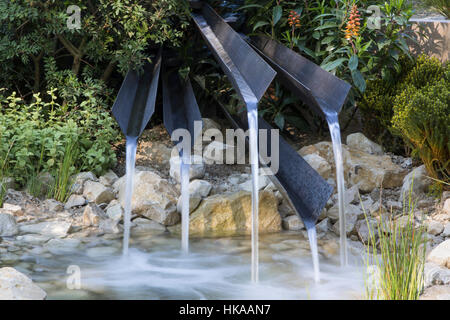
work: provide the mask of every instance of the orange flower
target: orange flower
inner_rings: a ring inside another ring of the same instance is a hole
[[[291,9],[288,20],[289,27],[290,25],[293,29],[298,28],[301,26],[300,20],[300,16],[296,11],[292,10]]]
[[[345,31],[345,37],[348,41],[349,40],[353,37],[358,37],[360,28],[360,15],[357,7],[354,3],[351,9],[349,20],[347,23]]]

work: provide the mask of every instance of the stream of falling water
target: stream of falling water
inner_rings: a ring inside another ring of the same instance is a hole
[[[317,241],[317,236],[316,229],[315,225],[312,226],[307,228],[307,231],[309,240],[310,248],[312,256],[314,272],[314,277],[315,283],[319,283],[320,281],[320,274],[319,259]]]
[[[182,208],[182,250],[186,255],[189,251],[189,216],[190,212],[189,203],[189,173],[190,165],[188,159],[184,155],[180,157],[180,170],[181,186]]]
[[[137,144],[137,137],[126,137],[126,182],[125,197],[124,220],[124,226],[123,249],[123,256],[128,255],[129,245],[130,232],[131,216],[131,207],[133,188],[134,173],[135,169],[135,164]]]
[[[331,136],[335,161],[336,171],[336,175],[338,194],[339,218],[340,244],[340,260],[341,266],[346,266],[348,263],[347,249],[346,228],[346,219],[345,215],[344,198],[345,193],[344,176],[343,160],[342,149],[341,136],[339,122],[337,113],[334,112],[326,114],[327,121],[328,123]]]
[[[259,252],[258,243],[259,223],[258,219],[259,199],[258,187],[259,183],[259,166],[258,139],[257,135],[258,129],[258,119],[257,102],[249,102],[247,105],[247,113],[249,129],[250,160],[252,175],[252,223],[251,242],[252,252],[251,275],[252,282],[257,283],[259,279]]]

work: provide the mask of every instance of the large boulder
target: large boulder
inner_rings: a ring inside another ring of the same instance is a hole
[[[309,154],[304,156],[304,160],[325,179],[331,178],[330,177],[332,172],[332,168],[330,164],[323,158],[319,155],[314,153],[313,154]]]
[[[190,236],[208,236],[215,237],[241,235],[246,235],[251,234],[251,221],[252,209],[251,192],[240,191],[235,193],[221,194],[211,196],[203,200],[199,207],[191,214],[190,225]],[[277,232],[281,230],[281,218],[277,209],[278,205],[278,201],[272,191],[261,191],[259,194],[259,232],[264,233]],[[179,225],[168,228],[172,233],[180,233],[182,227]]]
[[[84,184],[83,196],[90,202],[94,202],[97,204],[108,203],[114,199],[115,197],[113,189],[105,186],[99,182],[92,181],[88,180]]]
[[[44,300],[47,296],[46,292],[32,282],[30,278],[11,267],[5,267],[0,269],[0,300]]]
[[[13,236],[17,234],[19,229],[18,228],[16,221],[13,215],[6,213],[0,213],[0,236],[2,237]]]
[[[437,246],[431,251],[427,258],[427,261],[432,262],[443,267],[445,267],[450,268],[450,239],[448,239]]]
[[[404,197],[408,200],[411,193],[412,200],[415,201],[420,198],[424,197],[428,190],[428,187],[432,184],[432,180],[428,178],[428,174],[424,165],[418,167],[413,170],[408,174],[407,174],[403,180],[400,197],[400,201],[403,201]]]
[[[52,237],[65,237],[68,233],[72,223],[65,221],[49,221],[33,224],[23,225],[19,228],[22,233],[40,234],[40,235]]]
[[[150,171],[136,171],[134,177],[134,187],[131,204],[133,213],[141,215],[160,223],[164,225],[174,225],[180,221],[180,216],[177,210],[177,202],[179,194],[175,186],[164,179],[154,172]],[[117,181],[115,185],[119,189],[118,198],[123,208],[125,206],[125,192],[126,182],[125,184],[126,175]]]
[[[383,150],[381,146],[372,141],[366,137],[361,133],[354,133],[347,136],[346,143],[349,148],[351,148],[359,150],[369,154],[379,155],[383,155]]]

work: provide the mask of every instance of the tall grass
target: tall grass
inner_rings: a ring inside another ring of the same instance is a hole
[[[12,141],[9,148],[8,149],[7,153],[5,154],[3,158],[0,158],[0,208],[1,206],[2,208],[5,195],[6,195],[7,188],[6,184],[7,184],[6,178],[10,178],[8,172],[8,157],[14,143],[14,141]]]
[[[424,285],[424,267],[426,248],[426,235],[425,228],[416,224],[414,216],[414,205],[412,202],[412,196],[410,191],[408,203],[403,203],[403,215],[407,216],[406,223],[398,223],[398,220],[394,220],[392,212],[386,220],[380,219],[374,228],[370,223],[365,212],[367,225],[369,230],[369,239],[367,247],[367,271],[375,266],[376,272],[371,276],[366,277],[366,281],[365,286],[367,299],[386,300],[414,300],[418,299]]]

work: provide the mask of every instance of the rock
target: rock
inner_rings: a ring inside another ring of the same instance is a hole
[[[355,227],[357,234],[359,238],[364,244],[368,243],[371,236],[375,238],[376,241],[377,237],[377,221],[374,219],[369,218],[368,223],[365,219],[357,221]],[[370,227],[370,231],[369,229],[369,225]]]
[[[47,296],[46,292],[32,282],[32,280],[22,273],[10,267],[5,267],[0,269],[0,300],[44,300]]]
[[[309,154],[304,156],[304,160],[325,179],[326,179],[330,178],[332,171],[332,169],[330,165],[325,159],[318,155],[313,153],[314,154]]]
[[[167,228],[163,225],[151,220],[143,218],[138,218],[133,220],[134,227],[133,225],[132,230],[132,234],[138,233],[142,233],[146,234],[153,233],[159,234],[165,232]]]
[[[83,196],[75,194],[72,194],[68,199],[64,207],[64,209],[68,210],[74,207],[82,206],[86,204],[86,200]]]
[[[328,218],[324,218],[320,223],[316,224],[316,227],[317,233],[327,233],[329,229],[329,220]]]
[[[450,198],[448,199],[446,199],[444,203],[442,211],[444,211],[442,212],[448,215],[450,215]]]
[[[115,198],[114,194],[113,189],[105,186],[99,182],[96,182],[88,180],[84,184],[83,196],[90,202],[94,202],[97,204],[108,203]]]
[[[132,197],[132,212],[141,215],[165,225],[172,225],[178,223],[180,220],[180,216],[177,211],[177,202],[179,195],[174,185],[171,184],[152,171],[137,171],[134,176],[134,191]],[[122,206],[125,207],[125,180],[123,176],[116,183],[119,190],[118,198]]]
[[[122,219],[124,212],[124,211],[120,203],[118,202],[114,203],[116,204],[110,205],[106,208],[106,214],[111,220],[115,220],[119,221]]]
[[[356,205],[349,204],[345,205],[345,213],[346,217],[349,216],[355,216],[357,220],[358,218],[363,216],[363,214],[361,208],[357,205]],[[339,204],[337,203],[327,211],[327,217],[331,219],[333,221],[335,221],[339,219]]]
[[[374,217],[380,216],[385,214],[387,211],[383,204],[379,201],[375,201],[368,209],[368,214],[369,214]]]
[[[3,209],[9,212],[14,216],[23,216],[23,214],[24,214],[22,209],[20,206],[7,203],[3,203]]]
[[[5,213],[0,213],[0,236],[2,237],[6,237],[13,236],[17,234],[19,230],[15,219],[13,215]]]
[[[427,228],[427,232],[435,236],[436,236],[442,233],[444,229],[444,225],[437,221],[431,220],[426,223]]]
[[[235,155],[234,146],[225,144],[221,142],[217,141],[213,141],[208,144],[205,148],[203,152],[203,157],[206,164],[235,164]],[[227,152],[231,152],[233,158],[227,160],[227,155],[226,157]]]
[[[59,212],[63,211],[64,207],[64,204],[54,199],[48,199],[44,201],[44,203],[45,207],[51,212]]]
[[[115,183],[114,182],[118,180],[120,178],[111,170],[110,169],[107,173],[99,178],[99,182],[106,186],[111,186]]]
[[[240,191],[239,192],[224,194],[218,194],[204,199],[198,208],[191,214],[190,225],[190,235],[194,236],[210,236],[215,237],[239,235],[247,235],[251,233],[251,192]],[[259,233],[279,232],[281,229],[281,219],[277,209],[278,205],[277,200],[272,192],[266,191],[259,192]],[[168,228],[170,232],[176,233],[180,233],[181,225]]]
[[[189,184],[189,192],[191,196],[198,195],[196,196],[203,197],[201,198],[206,197],[210,194],[212,187],[211,183],[207,181],[198,179],[191,181]]]
[[[369,154],[376,155],[381,155],[383,154],[383,150],[381,146],[370,140],[361,133],[355,133],[347,136],[346,143],[348,147],[362,151]]]
[[[391,211],[391,209],[395,211],[401,211],[403,210],[403,206],[401,202],[397,201],[388,200],[386,204],[389,211]]]
[[[442,236],[445,237],[450,237],[450,222],[448,222],[445,226],[443,233],[442,231]]]
[[[448,268],[450,268],[450,239],[447,240],[441,243],[431,251],[427,258],[427,261],[432,262],[438,265]]]
[[[33,234],[25,234],[27,235],[18,236],[17,235],[16,240],[25,242],[29,244],[41,244],[46,242],[52,237],[47,235]]]
[[[409,200],[409,196],[411,192],[412,200],[415,201],[424,196],[427,192],[429,187],[432,183],[431,179],[427,178],[428,174],[424,165],[416,168],[404,177],[400,195],[400,199],[401,203],[406,195],[406,200]]]
[[[295,214],[296,215],[293,215],[283,218],[282,223],[283,229],[288,230],[298,231],[304,229],[305,227],[299,216]]]
[[[82,243],[79,239],[72,239],[68,238],[70,239],[52,239],[48,241],[45,245],[46,249],[53,254],[58,255],[64,255],[69,254],[75,251],[77,247]]]
[[[107,218],[106,214],[104,212],[99,206],[94,203],[89,203],[85,208],[84,212],[83,213],[83,226],[89,227],[90,226],[99,226],[101,220]]]
[[[189,180],[196,179],[200,179],[204,177],[206,168],[204,162],[203,158],[193,154],[192,158],[192,162],[189,168]],[[180,183],[180,156],[175,156],[170,159],[170,176],[174,179],[179,183]]]
[[[428,287],[434,285],[450,285],[450,269],[446,268],[444,268],[433,263],[426,262],[424,268],[424,272],[425,284],[424,282],[425,287]]]
[[[357,215],[352,214],[348,215],[346,213],[346,218],[345,220],[346,224],[345,225],[345,229],[348,236],[354,229],[357,221]],[[340,235],[339,220],[333,225],[332,230],[332,231],[338,235]]]
[[[443,286],[433,286],[429,288],[425,289],[421,296],[420,295],[419,300],[450,300],[450,286],[446,285],[441,285]]]
[[[97,181],[97,177],[91,172],[81,172],[76,175],[70,178],[72,179],[71,193],[78,194],[82,194],[83,192],[83,186],[85,181]]]
[[[344,203],[348,204],[352,203],[356,203],[359,204],[360,202],[360,197],[359,199],[360,194],[359,193],[359,189],[357,185],[350,187],[345,190],[344,201]],[[334,202],[337,202],[339,196],[337,192],[333,195],[333,198]]]
[[[263,189],[270,183],[270,179],[266,176],[259,176],[258,183],[258,190],[262,190]],[[239,185],[239,189],[245,191],[251,192],[252,190],[252,181],[251,179]]]
[[[193,212],[198,206],[202,200],[202,198],[197,195],[193,195],[189,197],[189,213]],[[182,212],[182,197],[180,196],[177,203],[177,212],[181,214]]]
[[[26,233],[40,234],[45,236],[56,237],[65,237],[67,234],[71,226],[71,222],[61,221],[46,221],[48,222],[43,222],[35,224],[23,225],[19,228],[21,232]]]
[[[99,223],[99,228],[102,232],[106,233],[110,233],[115,234],[119,233],[120,231],[118,227],[118,220],[106,219],[101,219]]]

